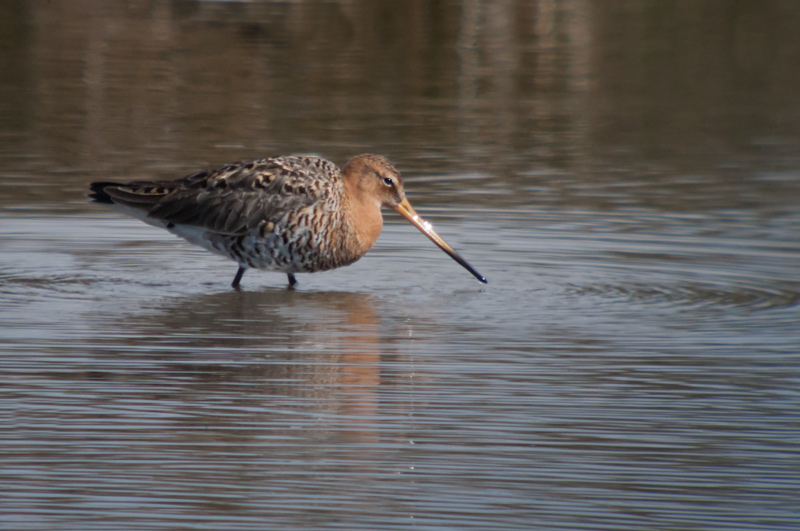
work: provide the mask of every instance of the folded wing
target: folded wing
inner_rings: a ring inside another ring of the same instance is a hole
[[[137,181],[123,184],[113,183],[92,183],[92,198],[99,202],[114,203],[138,213],[143,217],[168,223],[196,226],[221,234],[241,235],[256,228],[264,221],[274,221],[287,212],[295,212],[330,196],[330,186],[341,186],[340,172],[332,163],[316,157],[280,157],[231,164],[212,170],[197,173],[178,180],[165,182]],[[318,179],[321,171],[329,175],[328,179]]]

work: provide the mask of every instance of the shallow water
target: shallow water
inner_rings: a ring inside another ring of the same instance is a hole
[[[794,54],[800,41],[787,19],[799,9],[785,3],[717,4],[718,13],[691,6],[525,2],[401,3],[138,2],[122,7],[57,2],[5,5],[2,56],[1,112],[0,177],[0,440],[0,527],[11,529],[578,529],[785,530],[800,527],[797,493],[800,482],[800,212],[800,135]],[[185,244],[171,235],[85,201],[86,184],[95,179],[179,176],[199,167],[247,157],[314,151],[341,163],[356,152],[384,152],[404,171],[410,201],[490,282],[484,287],[391,211],[376,247],[357,264],[337,271],[299,276],[298,290],[287,290],[285,275],[248,271],[241,292],[229,288],[237,265]]]

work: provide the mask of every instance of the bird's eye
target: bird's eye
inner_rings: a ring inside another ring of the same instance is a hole
[[[394,184],[394,180],[390,177],[384,177],[383,180],[384,184],[388,186],[393,186]]]

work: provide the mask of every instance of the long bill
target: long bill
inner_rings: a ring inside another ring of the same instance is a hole
[[[419,217],[409,203],[405,198],[401,203],[393,207],[397,212],[417,228],[431,240],[435,244],[474,276],[481,282],[487,284],[487,279],[478,272],[465,260],[433,230],[431,224]]]

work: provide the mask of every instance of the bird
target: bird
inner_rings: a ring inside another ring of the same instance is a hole
[[[382,206],[394,209],[483,284],[488,281],[435,232],[430,224],[417,214],[406,198],[401,173],[384,157],[373,153],[354,156],[341,171],[333,162],[316,156],[296,155],[241,161],[202,171],[170,181],[92,182],[89,196],[94,202],[109,205],[148,224],[165,229],[191,243],[237,262],[239,266],[231,286],[237,290],[247,269],[260,269],[288,274],[289,288],[297,284],[296,274],[329,270],[351,264],[363,257],[376,241],[383,227]]]

